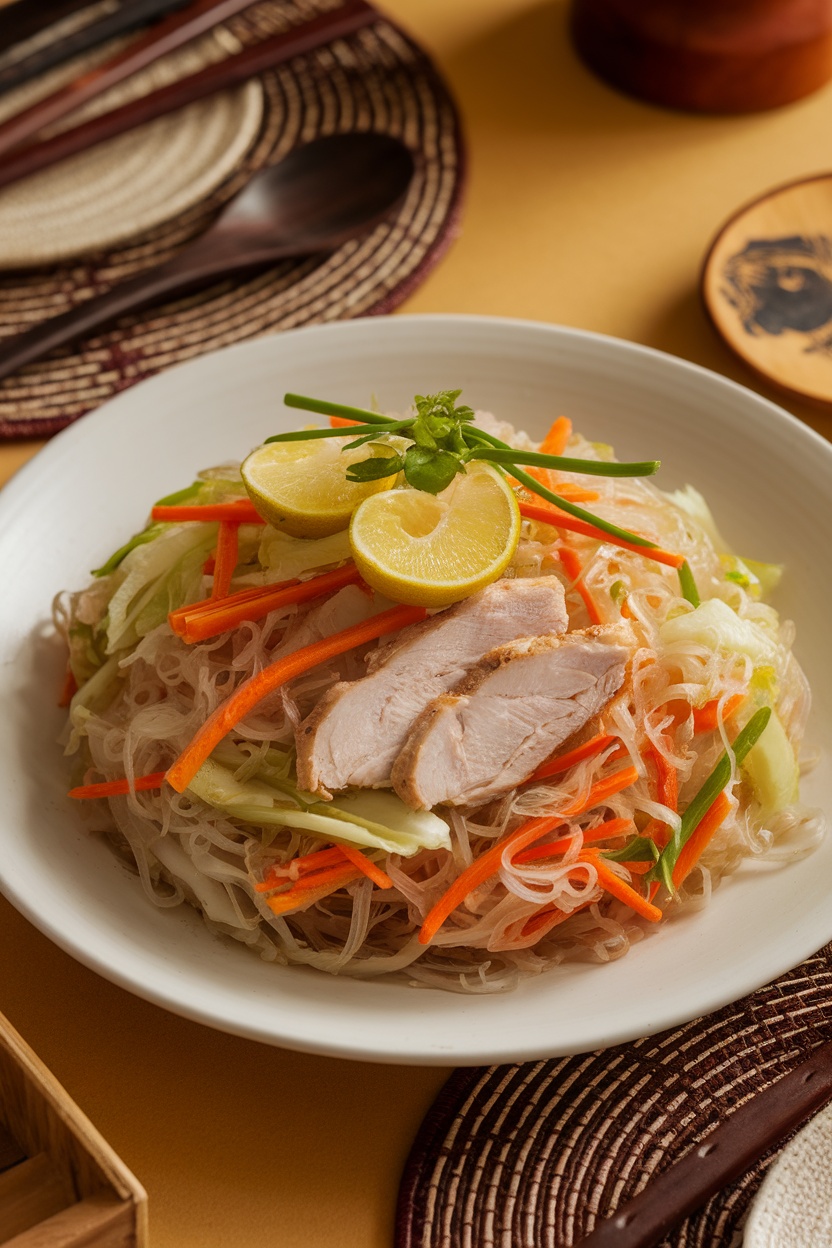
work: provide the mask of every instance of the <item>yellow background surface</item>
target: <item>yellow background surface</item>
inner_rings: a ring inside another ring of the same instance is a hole
[[[783,181],[829,168],[832,88],[776,113],[712,119],[666,112],[626,99],[599,83],[577,62],[567,42],[563,0],[382,0],[382,7],[432,50],[458,96],[470,149],[470,179],[461,235],[404,312],[469,312],[536,318],[613,334],[681,355],[767,393],[716,340],[698,304],[698,269],[713,233],[739,205]],[[73,962],[0,900],[0,1006],[149,1190],[152,1248],[257,1248],[270,1243],[286,1248],[382,1248],[390,1244],[398,1178],[412,1138],[446,1071],[373,1066],[298,1055],[214,1033],[132,997]],[[0,480],[4,480],[41,445],[0,446]],[[832,415],[786,403],[795,414],[832,437]]]

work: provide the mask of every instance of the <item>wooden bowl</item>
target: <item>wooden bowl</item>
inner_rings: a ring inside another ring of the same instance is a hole
[[[742,208],[720,231],[706,256],[700,289],[709,318],[724,341],[757,374],[786,393],[825,407],[832,406],[832,172],[781,186]]]
[[[780,106],[815,91],[832,76],[832,4],[827,0],[572,0],[571,33],[577,51],[589,67],[609,83],[637,97],[679,109],[721,113],[753,112]]]

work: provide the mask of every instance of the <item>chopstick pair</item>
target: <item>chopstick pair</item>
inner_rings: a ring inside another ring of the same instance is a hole
[[[213,28],[252,4],[252,0],[191,0],[190,4],[174,12],[107,61],[45,97],[0,124],[0,159],[35,136],[43,128],[64,118],[91,100]]]
[[[119,36],[131,34],[174,11],[185,7],[191,0],[122,0],[118,7],[109,9],[97,16],[93,14],[70,32],[65,30],[48,42],[40,42],[28,52],[23,48],[10,60],[0,66],[0,92],[8,91]],[[70,13],[59,13],[53,18],[49,17],[49,6],[44,6],[49,26],[59,22]],[[82,0],[82,7],[86,8],[90,0]],[[13,43],[29,42],[17,38]],[[58,5],[59,10],[66,6]]]
[[[241,83],[289,59],[346,36],[378,20],[379,13],[365,0],[350,0],[279,35],[275,35],[184,78],[47,139],[27,146],[18,146],[46,123],[55,121],[149,63],[250,5],[253,0],[196,0],[187,9],[174,15],[109,63],[0,125],[0,187],[6,186],[70,156],[212,94]]]

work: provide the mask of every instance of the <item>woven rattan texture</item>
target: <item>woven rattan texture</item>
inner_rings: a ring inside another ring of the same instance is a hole
[[[699,1142],[725,1115],[799,1063],[816,1044],[832,1039],[832,945],[770,985],[736,1003],[672,1031],[596,1053],[520,1065],[458,1070],[450,1079],[426,1119],[408,1160],[400,1191],[396,1248],[569,1248],[594,1226],[642,1189],[652,1177]],[[721,1192],[663,1241],[663,1248],[728,1248],[736,1244],[747,1208],[777,1150],[770,1151],[738,1182]]]
[[[263,75],[265,102],[261,131],[241,164],[208,199],[126,246],[45,271],[9,274],[0,280],[0,336],[20,332],[169,257],[208,226],[220,208],[264,165],[277,161],[293,147],[323,134],[372,129],[402,138],[416,155],[417,171],[403,205],[389,222],[326,256],[286,262],[254,276],[235,280],[121,320],[112,328],[31,366],[0,384],[0,437],[33,437],[53,433],[127,387],[170,366],[242,340],[293,327],[392,310],[417,285],[453,237],[458,218],[463,177],[463,150],[456,110],[446,88],[427,56],[400,30],[381,17],[373,26]],[[240,40],[249,44],[336,6],[330,0],[269,0],[228,24]]]

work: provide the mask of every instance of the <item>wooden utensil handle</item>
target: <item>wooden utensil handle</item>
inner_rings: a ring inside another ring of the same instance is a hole
[[[696,1147],[668,1169],[651,1180],[641,1193],[600,1224],[574,1248],[652,1248],[681,1220],[741,1174],[766,1151],[832,1097],[832,1042],[816,1048],[811,1057],[730,1115]]]
[[[91,0],[23,0],[16,0],[0,10],[0,50],[4,50],[16,43],[26,39],[65,17],[87,6]]]
[[[113,58],[98,66],[0,124],[0,157],[34,136],[41,129],[65,117],[86,103],[159,59],[189,42],[250,5],[253,0],[194,0],[188,7],[175,12],[144,35],[135,40]]]
[[[293,57],[313,50],[336,39],[344,37],[379,19],[378,11],[363,0],[347,0],[343,5],[323,13],[282,34],[271,37],[198,72],[53,137],[12,153],[0,162],[0,187],[8,185],[57,162],[106,140],[224,89],[235,86]]]
[[[130,34],[159,20],[171,12],[184,7],[188,0],[136,0],[131,3],[121,5],[118,9],[92,21],[70,34],[65,35],[0,68],[0,91],[8,91],[54,67],[92,50],[112,39]]]
[[[45,321],[24,333],[0,342],[0,379],[7,377],[18,369],[114,320],[120,316],[140,309],[167,296],[197,287],[215,278],[278,259],[274,247],[264,256],[253,250],[245,252],[237,248],[229,255],[219,239],[212,235],[210,241],[193,244],[172,260],[117,286],[110,291]]]

